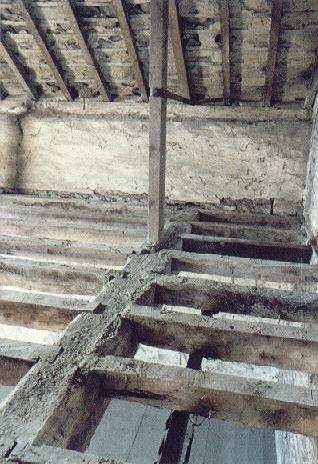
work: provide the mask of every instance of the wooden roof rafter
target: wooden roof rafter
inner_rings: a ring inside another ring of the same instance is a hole
[[[177,72],[183,91],[183,96],[187,99],[191,101],[191,89],[189,81],[189,77],[186,64],[184,51],[179,20],[179,14],[177,5],[176,0],[169,0],[169,27],[170,39],[176,64]]]
[[[273,0],[271,15],[270,39],[269,44],[268,55],[265,78],[264,95],[264,106],[270,106],[272,98],[273,91],[275,70],[278,47],[279,35],[280,31],[282,14],[283,10],[283,0]]]
[[[220,18],[221,24],[222,56],[223,78],[223,97],[225,105],[230,105],[231,101],[231,84],[230,61],[230,21],[229,4],[228,0],[220,0]]]
[[[80,48],[85,57],[86,62],[91,68],[95,76],[99,89],[101,96],[108,101],[112,101],[112,95],[108,85],[97,61],[92,50],[88,45],[86,38],[79,21],[76,12],[75,7],[70,0],[62,0],[63,9],[67,19],[70,23],[71,27],[80,46]]]
[[[133,35],[130,25],[129,20],[124,1],[122,0],[113,0],[113,4],[119,23],[128,52],[140,92],[144,100],[148,101],[149,95],[149,88],[146,82],[145,76],[143,71],[141,62],[139,58]]]
[[[73,92],[65,82],[62,71],[61,67],[58,62],[58,61],[50,51],[47,46],[29,12],[27,7],[24,2],[24,0],[15,0],[14,5],[17,9],[23,18],[31,35],[33,36],[34,40],[39,48],[56,81],[61,90],[68,101],[73,101]]]
[[[3,58],[12,71],[14,75],[21,85],[26,93],[36,100],[38,99],[38,93],[30,81],[26,77],[23,68],[16,58],[7,45],[3,33],[0,40],[0,54]]]

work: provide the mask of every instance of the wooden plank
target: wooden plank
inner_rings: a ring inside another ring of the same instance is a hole
[[[170,38],[174,56],[177,72],[180,82],[184,97],[190,101],[191,101],[191,89],[189,83],[189,77],[186,65],[184,52],[181,33],[178,8],[176,0],[169,0],[169,28]]]
[[[35,343],[24,342],[10,339],[0,339],[0,357],[1,361],[4,359],[21,361],[31,365],[37,361],[41,357],[49,352],[51,348],[47,346],[42,345]]]
[[[64,296],[59,296],[41,293],[13,290],[8,290],[0,289],[0,324],[12,325],[16,325],[38,329],[47,329],[51,331],[63,331],[68,324],[81,312],[92,312],[98,303],[93,301]]]
[[[8,339],[0,339],[0,385],[12,386],[16,385],[38,359],[49,353],[51,347],[41,345],[34,343],[21,342],[19,341]]]
[[[230,23],[229,4],[228,0],[220,0],[220,13],[221,29],[222,51],[223,84],[224,83],[223,91],[224,105],[231,105],[231,80],[230,57]]]
[[[84,266],[90,270],[97,268],[103,269],[112,266],[120,266],[125,265],[128,256],[133,250],[133,248],[112,246],[87,242],[70,241],[50,239],[38,237],[0,235],[0,253],[37,261],[40,261],[48,263],[63,264],[75,266]]]
[[[85,57],[85,59],[95,77],[97,83],[100,91],[101,96],[108,101],[112,101],[112,96],[109,87],[101,70],[98,63],[95,58],[94,53],[90,48],[87,43],[86,39],[77,16],[75,7],[70,0],[62,0],[62,4],[64,12],[74,32],[75,37],[79,44],[81,50]]]
[[[273,227],[265,226],[261,227],[257,226],[234,224],[225,224],[214,222],[215,223],[207,222],[191,222],[191,233],[195,234],[211,236],[215,237],[220,236],[226,238],[234,238],[245,239],[253,241],[291,242],[296,242],[301,243],[307,241],[306,237],[301,235],[300,230],[295,229],[280,229]]]
[[[17,60],[14,55],[9,49],[5,43],[3,35],[0,41],[0,54],[6,62],[11,69],[16,78],[26,93],[36,100],[38,98],[38,94],[30,81],[26,79],[24,71],[21,65]]]
[[[271,15],[271,21],[270,36],[268,54],[265,77],[264,98],[264,106],[270,106],[272,98],[276,60],[278,48],[279,35],[280,31],[282,14],[283,10],[283,0],[273,0]]]
[[[142,96],[145,101],[148,101],[149,95],[149,90],[142,67],[142,66],[135,43],[132,31],[130,25],[128,15],[126,9],[125,2],[122,0],[113,0],[113,4],[119,23],[132,65],[139,89]]]
[[[164,305],[193,308],[202,311],[202,315],[211,315],[222,313],[254,315],[258,317],[282,319],[299,322],[318,322],[318,294],[307,292],[295,292],[252,287],[209,281],[172,276],[158,278],[135,303],[142,305]]]
[[[73,94],[72,90],[66,82],[64,81],[62,69],[58,61],[55,57],[53,53],[51,53],[30,14],[23,0],[15,0],[14,4],[24,20],[30,33],[33,37],[37,45],[40,49],[44,57],[46,62],[50,69],[58,85],[65,96],[66,100],[71,101],[73,100]]]
[[[216,211],[202,210],[198,210],[198,220],[202,222],[212,222],[238,224],[256,226],[268,226],[272,227],[290,229],[291,227],[295,227],[300,226],[300,222],[298,218],[290,216],[284,216],[264,214],[256,214],[233,212]]]
[[[148,238],[150,244],[157,245],[162,241],[164,233],[164,219],[165,185],[166,145],[166,121],[167,103],[165,93],[167,86],[167,61],[168,49],[167,45],[168,27],[168,0],[153,0],[151,3],[151,30],[150,53],[150,106],[149,123],[150,127],[149,132],[149,215]]]
[[[307,435],[318,436],[318,391],[307,388],[297,387],[236,376],[208,372],[197,371],[187,368],[171,367],[137,361],[130,358],[109,356],[99,359],[91,371],[101,383],[101,391],[106,395],[117,396],[162,408],[170,408],[175,410],[186,411],[206,417],[211,417],[256,427],[290,431]]]
[[[235,238],[211,237],[202,235],[188,234],[181,235],[182,241],[182,249],[185,251],[200,253],[217,254],[269,260],[290,262],[309,263],[312,254],[312,250],[310,246],[293,243],[260,242]]]
[[[216,358],[226,361],[248,363],[273,366],[285,369],[302,370],[313,373],[318,373],[317,351],[318,347],[318,328],[311,324],[299,323],[281,323],[275,320],[228,315],[216,318],[171,312],[167,310],[141,306],[131,306],[124,317],[131,321],[139,342],[166,349],[170,349],[187,353],[199,353],[203,356]]]
[[[280,286],[291,289],[306,289],[315,293],[318,289],[318,270],[316,265],[293,263],[289,263],[268,261],[256,262],[252,259],[217,255],[202,255],[194,253],[182,252],[174,252],[171,263],[171,268],[172,272],[182,273],[183,277],[186,273],[192,273],[198,275],[202,274],[202,278],[206,278],[210,275],[217,275],[230,278],[233,283],[240,279],[245,279],[250,281],[250,285],[265,287],[268,282],[278,284],[277,289]]]

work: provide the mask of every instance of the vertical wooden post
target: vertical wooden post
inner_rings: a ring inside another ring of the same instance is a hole
[[[150,86],[150,105],[149,128],[149,208],[148,231],[148,240],[151,245],[157,245],[162,241],[164,233],[164,219],[165,185],[166,145],[166,118],[167,104],[166,97],[167,79],[168,9],[168,0],[151,0],[151,31],[150,54],[150,74],[149,78]]]

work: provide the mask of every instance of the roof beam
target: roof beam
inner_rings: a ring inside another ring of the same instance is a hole
[[[272,98],[274,77],[276,62],[278,46],[279,35],[280,31],[282,14],[283,8],[283,0],[273,0],[271,15],[271,20],[270,37],[267,63],[265,76],[264,99],[264,106],[270,106]]]
[[[223,91],[224,105],[230,105],[231,101],[231,86],[230,63],[230,22],[229,7],[228,0],[220,0],[220,13],[221,27],[222,49],[222,55],[223,77],[223,84],[224,82]]]
[[[129,20],[124,1],[122,0],[113,0],[113,4],[120,26],[132,65],[139,89],[142,96],[144,100],[148,101],[149,95],[149,89],[145,79],[144,73],[142,67],[135,44],[133,34],[130,25]]]
[[[164,233],[164,218],[165,184],[166,146],[166,127],[167,105],[166,93],[167,81],[167,65],[168,49],[167,45],[168,25],[168,0],[152,0],[151,5],[151,30],[150,53],[150,81],[149,144],[149,211],[148,240],[151,245],[157,245],[162,241]]]
[[[64,81],[61,68],[58,62],[53,55],[49,50],[46,45],[27,8],[23,0],[15,0],[14,4],[23,18],[27,26],[27,28],[33,37],[37,45],[40,49],[58,85],[65,96],[66,100],[70,101],[73,100],[72,91],[68,87]]]
[[[23,88],[25,92],[33,98],[36,99],[38,98],[38,94],[33,86],[25,77],[23,69],[20,63],[16,59],[13,53],[9,49],[5,43],[2,35],[0,42],[0,53],[3,58],[11,69],[17,79]]]
[[[176,0],[169,0],[169,28],[170,38],[174,56],[177,72],[183,91],[183,96],[189,100],[191,100],[191,92],[189,83],[189,79],[187,69],[185,61],[184,51],[183,47],[179,19],[179,15]]]
[[[96,60],[93,52],[88,45],[86,39],[79,21],[76,14],[75,8],[72,4],[70,0],[62,0],[63,9],[67,19],[70,23],[75,35],[75,37],[79,44],[83,54],[87,63],[90,67],[95,76],[102,97],[109,101],[113,100],[109,87],[99,66]]]

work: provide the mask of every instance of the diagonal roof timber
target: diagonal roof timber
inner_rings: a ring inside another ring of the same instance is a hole
[[[183,46],[179,21],[179,17],[178,8],[176,0],[169,0],[169,26],[170,38],[176,65],[177,71],[178,76],[180,80],[181,86],[183,90],[183,96],[189,100],[191,100],[191,90],[189,82],[189,78],[186,65]]]
[[[32,35],[37,45],[40,49],[55,79],[58,85],[62,91],[66,99],[69,101],[73,100],[72,91],[65,82],[63,76],[61,67],[57,60],[54,56],[49,50],[39,31],[28,10],[23,0],[15,0],[14,3],[15,6],[23,18],[26,24],[29,31]]]
[[[107,100],[112,102],[112,96],[108,85],[91,48],[88,46],[86,38],[76,14],[76,10],[74,5],[72,4],[70,0],[62,0],[63,9],[67,19],[70,23],[81,50],[85,57],[86,62],[91,68],[95,76],[99,89],[101,96]]]
[[[280,31],[282,14],[283,8],[283,0],[273,0],[271,15],[271,20],[270,37],[267,62],[265,78],[264,97],[264,106],[270,106],[272,98],[274,81],[274,77],[278,47],[278,43]]]
[[[113,4],[120,26],[132,65],[139,89],[143,99],[147,101],[149,97],[149,90],[144,74],[135,43],[129,21],[127,13],[125,6],[125,2],[122,0],[113,0]]]
[[[29,80],[25,75],[25,72],[22,66],[18,61],[6,43],[4,36],[2,35],[0,43],[0,54],[6,62],[11,69],[16,78],[26,93],[36,100],[38,99],[38,93],[32,84]]]

